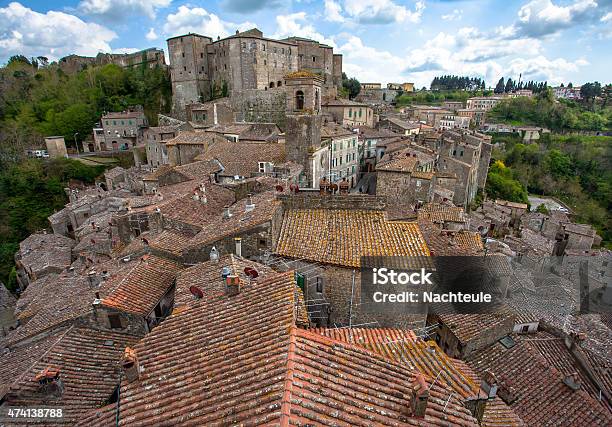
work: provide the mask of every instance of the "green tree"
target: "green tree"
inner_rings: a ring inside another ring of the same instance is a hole
[[[344,72],[343,74],[342,83],[342,87],[346,89],[349,99],[354,99],[359,93],[361,89],[360,82],[355,78],[348,78]]]
[[[503,93],[505,89],[504,79],[505,78],[501,77],[496,86],[494,90],[494,93],[500,94],[498,93]]]

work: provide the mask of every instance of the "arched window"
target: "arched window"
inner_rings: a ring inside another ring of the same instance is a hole
[[[352,108],[349,108],[349,118],[353,117],[352,116]]]
[[[282,86],[282,82],[280,81],[277,82],[277,87],[281,87]]]
[[[304,108],[304,95],[303,91],[299,90],[298,90],[295,95],[295,109],[298,110],[303,110]]]
[[[274,88],[275,87],[275,83],[274,82],[270,82],[269,86],[270,88]]]

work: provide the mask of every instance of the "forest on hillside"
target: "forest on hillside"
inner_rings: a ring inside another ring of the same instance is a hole
[[[612,246],[612,137],[599,136],[545,134],[538,142],[525,144],[519,134],[495,134],[492,142],[499,145],[493,152],[492,164],[488,174],[486,191],[489,198],[497,198],[526,203],[528,194],[544,195],[557,197],[569,206],[574,212],[576,221],[591,224],[595,227],[607,246]]]
[[[68,145],[73,144],[77,132],[77,140],[81,141],[92,133],[92,128],[104,112],[124,110],[133,105],[142,105],[151,124],[157,124],[157,113],[169,111],[171,103],[171,84],[167,70],[161,67],[151,68],[144,66],[125,69],[113,64],[88,67],[74,74],[65,74],[56,63],[47,63],[42,57],[38,59],[13,56],[0,71],[0,163],[17,160],[23,156],[24,149],[41,145],[42,136],[63,135]]]

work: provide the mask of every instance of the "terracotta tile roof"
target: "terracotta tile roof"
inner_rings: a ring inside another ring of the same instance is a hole
[[[280,208],[281,204],[276,198],[276,192],[269,191],[252,196],[252,201],[255,206],[253,210],[249,211],[245,209],[246,199],[240,200],[230,207],[231,217],[227,219],[223,218],[222,212],[219,212],[217,216],[210,221],[190,242],[190,246],[197,246],[205,244],[213,243],[223,238],[235,235],[263,224],[271,221],[276,211]]]
[[[116,402],[86,412],[80,417],[78,419],[75,425],[82,427],[107,427],[116,424],[117,406]]]
[[[354,134],[352,131],[334,123],[327,123],[321,127],[321,138],[325,138],[344,137],[353,135],[357,136],[357,134]]]
[[[151,248],[174,255],[179,256],[184,248],[188,246],[193,235],[182,233],[171,229],[167,229],[158,234],[152,236],[148,238],[149,244]]]
[[[460,207],[437,203],[428,203],[418,210],[418,218],[428,219],[435,223],[440,223],[448,221],[453,222],[459,222],[463,223],[466,222],[467,216],[463,208]]]
[[[434,177],[434,173],[432,172],[413,171],[411,175],[412,177],[420,179],[430,180]]]
[[[612,415],[583,390],[573,390],[563,382],[564,376],[541,355],[528,340],[513,334],[515,345],[508,349],[498,342],[469,355],[466,361],[478,374],[488,370],[496,376],[501,388],[514,388],[516,400],[509,404],[527,425],[573,425],[604,426],[612,424]]]
[[[555,367],[562,375],[569,375],[576,374],[582,389],[588,393],[595,401],[598,401],[599,395],[599,389],[596,384],[592,381],[566,346],[563,338],[544,331],[540,331],[521,337],[529,346],[543,356],[550,365]],[[608,403],[604,398],[601,403],[605,408],[610,409]],[[611,393],[609,388],[606,392]]]
[[[491,313],[465,314],[454,314],[436,313],[439,321],[446,325],[464,346],[468,342],[481,335],[489,328],[492,328],[501,323],[505,322],[508,318],[517,316],[513,310],[507,308]]]
[[[225,283],[221,276],[221,272],[224,267],[229,268],[230,274],[236,275],[240,278],[241,286],[257,286],[260,281],[268,279],[274,275],[279,274],[267,266],[232,254],[222,255],[217,262],[211,261],[197,264],[179,273],[176,283],[175,300],[175,307],[195,304],[199,300],[189,291],[192,286],[198,287],[204,293],[204,298],[211,299],[222,297],[226,289]],[[302,325],[309,326],[309,321],[307,311],[305,307],[302,291],[296,288],[298,295],[296,322]],[[259,276],[254,280],[249,278],[245,272],[246,267],[256,270]]]
[[[112,277],[103,284],[108,295],[102,299],[101,304],[105,306],[112,307],[122,311],[143,315],[149,314],[173,284],[176,275],[182,267],[176,263],[153,255],[144,255],[141,259],[134,263],[131,270],[120,276]]]
[[[213,133],[203,132],[197,132],[181,131],[175,138],[171,139],[166,142],[166,146],[181,145],[201,145],[206,147],[209,146],[216,141],[220,140],[220,137]]]
[[[413,331],[405,329],[381,328],[366,329],[362,328],[316,328],[311,331],[336,339],[358,345],[380,354],[423,374],[432,379],[437,378],[437,382],[454,391],[460,399],[467,399],[477,395],[480,385],[480,378],[465,363],[449,357],[432,341],[425,341],[416,337]],[[486,407],[482,425],[487,427],[500,426],[519,426],[523,423],[514,412],[501,399],[497,398],[488,402]]]
[[[410,173],[414,171],[419,162],[417,158],[412,156],[411,153],[405,152],[396,153],[387,155],[386,153],[382,160],[376,167],[376,171],[403,172]]]
[[[44,273],[49,268],[57,270],[58,272],[68,267],[71,263],[71,251],[77,242],[67,237],[56,234],[51,234],[37,233],[31,235],[20,243],[18,254],[20,258],[20,262],[28,272],[38,276]]]
[[[218,162],[213,160],[203,160],[201,161],[197,161],[183,165],[177,166],[176,165],[175,170],[180,172],[193,179],[199,180],[204,179],[211,174],[219,171],[221,168]]]
[[[65,328],[55,334],[49,335],[28,344],[12,348],[4,348],[0,355],[0,399],[4,397],[10,390],[10,386],[16,381],[19,375],[28,370],[54,345],[67,329]]]
[[[364,210],[292,209],[285,212],[276,251],[277,254],[293,258],[302,258],[319,262],[354,267],[360,266],[360,256],[428,256],[429,251],[416,223],[386,221],[383,211]]]
[[[143,181],[156,181],[161,177],[170,172],[176,170],[176,168],[168,164],[164,164],[166,165],[161,165],[158,167],[152,172],[148,174],[143,177]],[[186,179],[190,178],[185,175]]]
[[[411,389],[415,376],[402,365],[365,349],[294,327],[295,284],[292,271],[273,276],[258,283],[257,287],[245,286],[237,296],[212,300],[203,299],[188,307],[173,314],[134,347],[138,364],[142,369],[139,380],[122,383],[121,425],[157,425],[191,423],[199,425],[306,425],[420,425],[424,422],[434,425],[476,426],[475,421],[460,403],[451,401],[443,415],[448,391],[438,384],[431,387],[428,408],[424,420],[413,418],[410,411]]]
[[[462,230],[456,232],[445,230],[433,223],[432,221],[421,216],[418,222],[419,228],[432,254],[438,256],[445,256],[462,255],[467,256],[476,255],[482,252],[484,248],[479,233]]]
[[[209,147],[207,151],[196,157],[196,160],[211,160],[215,159],[221,163],[223,170],[220,174],[224,176],[236,176],[250,177],[259,172],[259,166],[258,162],[270,162],[274,164],[284,163],[286,160],[285,147],[284,143],[233,142],[224,140],[215,143]]]
[[[178,274],[176,282],[175,301],[175,306],[187,305],[191,305],[197,301],[190,291],[190,286],[196,286],[203,291],[205,298],[212,299],[218,297],[224,293],[226,286],[224,281],[221,276],[222,267],[229,267],[231,274],[235,274],[239,276],[242,283],[246,285],[250,281],[243,270],[248,267],[256,269],[260,276],[258,280],[266,278],[269,274],[278,274],[269,267],[262,264],[239,257],[233,254],[228,254],[220,257],[217,262],[209,261],[197,264],[182,271]]]
[[[118,262],[114,259],[106,262],[93,265],[82,271],[76,269],[72,272],[66,271],[50,282],[33,283],[24,291],[24,296],[28,294],[29,302],[20,314],[22,316],[27,316],[29,320],[7,334],[5,338],[5,344],[12,345],[20,341],[71,323],[77,318],[91,313],[96,291],[100,291],[100,296],[105,297],[108,289],[103,281],[99,289],[95,289],[88,283],[87,272],[94,268],[99,274],[106,270],[110,276],[110,281],[115,276],[120,276],[131,269],[135,261],[127,262]]]
[[[64,409],[63,423],[73,424],[81,416],[90,410],[105,404],[119,383],[119,360],[126,346],[136,341],[137,337],[120,332],[71,327],[70,329],[53,335],[54,341],[37,361],[21,372],[14,372],[16,377],[10,392],[5,398],[8,405],[15,406],[37,406],[53,404]],[[63,386],[63,392],[57,400],[47,398],[39,392],[39,384],[35,379],[36,375],[47,368],[59,370],[59,377]]]
[[[214,184],[200,184],[200,187],[194,182],[192,187],[189,192],[182,196],[157,204],[164,218],[175,220],[184,223],[201,227],[208,223],[214,217],[219,215],[225,206],[230,204],[235,201],[234,193],[230,190]]]

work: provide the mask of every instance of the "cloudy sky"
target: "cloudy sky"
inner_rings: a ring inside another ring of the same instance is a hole
[[[454,74],[484,77],[488,84],[494,84],[502,75],[517,78],[520,72],[524,79],[547,80],[554,85],[561,82],[610,81],[612,65],[612,0],[273,0],[216,0],[200,1],[162,0],[23,0],[19,2],[0,1],[0,64],[13,54],[23,54],[29,57],[42,55],[54,60],[69,54],[94,55],[98,52],[128,52],[150,47],[166,48],[166,38],[194,31],[214,38],[257,26],[268,36],[276,38],[294,35],[315,39],[331,45],[344,56],[344,71],[362,81],[385,83],[411,81],[427,87],[435,75]]]

